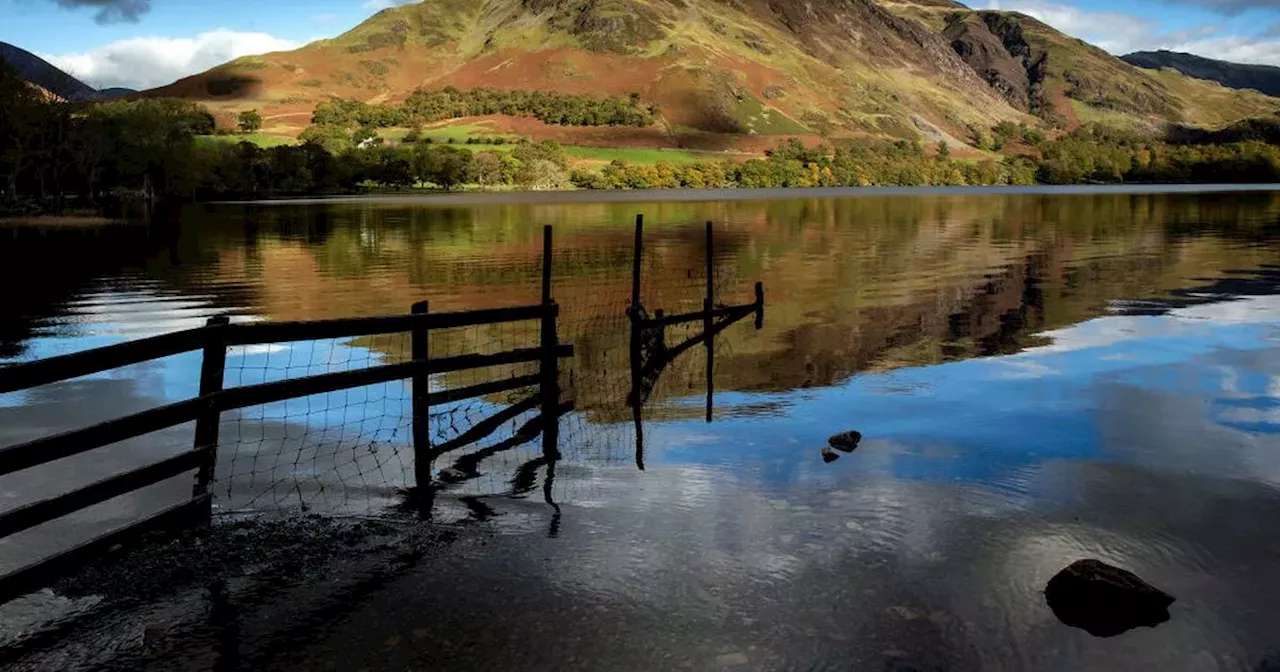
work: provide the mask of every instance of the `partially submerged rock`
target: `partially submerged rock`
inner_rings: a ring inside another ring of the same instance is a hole
[[[468,475],[467,473],[459,469],[453,467],[449,467],[441,470],[438,475],[441,480],[450,483],[455,483],[463,481],[467,479]]]
[[[1176,599],[1145,582],[1134,574],[1094,559],[1076,561],[1049,580],[1045,590],[1046,601],[1060,621],[1067,625],[1080,628],[1097,637],[1112,637],[1137,627],[1154,627],[1170,619],[1168,608]]]
[[[832,447],[845,452],[851,452],[857,448],[862,438],[861,432],[855,431],[848,431],[830,437],[829,444]]]

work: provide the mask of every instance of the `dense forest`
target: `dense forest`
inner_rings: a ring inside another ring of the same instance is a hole
[[[248,142],[213,142],[214,118],[205,108],[187,101],[157,99],[69,104],[23,82],[10,70],[0,67],[0,214],[60,212],[66,209],[118,209],[137,203],[142,209],[158,201],[305,194],[347,193],[376,188],[453,188],[591,189],[961,185],[1009,185],[1140,182],[1280,182],[1280,120],[1254,120],[1212,133],[1191,133],[1171,142],[1093,125],[1050,140],[1024,125],[1001,124],[976,143],[1018,155],[998,159],[957,159],[944,144],[869,139],[835,140],[813,147],[791,139],[759,159],[702,161],[684,164],[632,164],[621,162],[572,165],[564,149],[555,143],[471,137],[465,144],[434,143],[412,134],[398,143],[385,142],[367,118],[311,125],[296,144],[265,149]],[[262,118],[246,113],[239,122],[248,131],[260,124]],[[436,103],[420,102],[422,110]]]
[[[373,105],[358,101],[337,99],[318,105],[313,114],[312,122],[317,125],[362,126],[378,128],[419,125],[447,119],[498,114],[531,117],[548,124],[576,126],[647,126],[653,123],[657,110],[641,103],[639,94],[633,94],[626,100],[611,97],[597,98],[553,92],[478,88],[467,91],[448,87],[434,91],[417,88],[401,105]]]

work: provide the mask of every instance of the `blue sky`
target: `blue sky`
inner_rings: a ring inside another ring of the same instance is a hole
[[[395,0],[83,0],[0,0],[0,41],[10,42],[39,54],[95,86],[148,87],[162,85],[242,55],[292,48],[314,39],[337,35]],[[1222,59],[1280,65],[1280,0],[1181,0],[1158,2],[1151,0],[971,0],[970,6],[1022,11],[1117,54],[1143,49],[1169,48]]]

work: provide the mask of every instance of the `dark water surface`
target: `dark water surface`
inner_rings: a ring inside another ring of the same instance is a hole
[[[438,204],[421,200],[197,207],[185,212],[177,227],[0,231],[0,272],[9,291],[0,307],[0,358],[21,361],[198,325],[216,313],[238,320],[295,320],[399,313],[428,298],[433,311],[519,305],[537,301],[542,223],[556,225],[555,297],[563,307],[560,332],[578,351],[561,378],[576,407],[561,428],[561,452],[548,493],[536,443],[488,456],[475,478],[441,492],[435,520],[467,530],[463,541],[401,571],[373,575],[317,615],[298,616],[286,603],[260,609],[239,625],[241,667],[280,669],[1270,669],[1280,655],[1280,539],[1280,197],[1280,193],[1078,193],[879,195],[862,197],[679,202]],[[219,513],[299,511],[385,517],[412,476],[406,387],[399,383],[259,408],[224,418],[217,489]],[[716,340],[714,423],[703,422],[706,354],[696,347],[663,372],[644,410],[642,455],[627,400],[632,217],[645,214],[644,306],[678,312],[700,307],[704,220],[716,222],[716,288],[726,303],[749,302],[756,279],[767,287],[766,325],[734,324]],[[194,394],[199,356],[180,357],[0,398],[0,443],[7,444]],[[1169,623],[1103,640],[1058,623],[1040,593],[1053,573],[1086,556],[1126,567],[1176,597]],[[235,350],[229,355],[228,385],[401,360],[408,342],[399,337]],[[189,447],[189,426],[91,453],[64,466],[0,478],[0,508]],[[190,492],[190,479],[180,479],[0,543],[4,571]],[[433,340],[433,355],[535,344],[534,327],[460,330]],[[432,419],[440,441],[510,402],[491,397]],[[819,454],[829,435],[852,428],[866,436],[858,450],[827,465]],[[29,627],[47,602],[0,610],[6,635]],[[476,381],[448,376],[432,383],[442,388]]]

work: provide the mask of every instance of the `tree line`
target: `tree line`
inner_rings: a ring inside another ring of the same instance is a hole
[[[1215,135],[1201,135],[1198,142],[1174,142],[1158,140],[1104,126],[1088,126],[1054,139],[1046,139],[1036,131],[1010,125],[995,129],[996,142],[1020,142],[1037,154],[999,159],[954,159],[945,143],[938,143],[932,152],[920,142],[869,139],[839,140],[811,148],[797,140],[789,140],[763,158],[743,162],[703,161],[681,165],[614,162],[598,170],[576,170],[570,176],[575,187],[598,189],[690,188],[763,188],[853,186],[924,186],[1158,183],[1280,183],[1280,144],[1257,137],[1279,137],[1280,122],[1265,120],[1238,124]],[[1207,138],[1236,137],[1248,128],[1250,138],[1215,144]]]
[[[1035,164],[1025,159],[1009,158],[1003,160],[963,161],[953,159],[943,153],[931,156],[922,143],[902,141],[895,142],[869,139],[842,141],[812,148],[795,139],[784,142],[764,158],[745,161],[702,161],[679,165],[663,163],[644,165],[616,161],[597,171],[574,170],[570,178],[577,187],[599,189],[689,188],[774,188],[852,186],[994,185],[1029,185],[1035,183]]]
[[[1140,183],[1280,183],[1280,145],[1261,139],[1239,139],[1221,143],[1213,142],[1214,134],[1196,135],[1183,142],[1156,141],[1131,132],[1095,125],[1080,129],[1059,139],[1043,143],[1039,147],[1041,156],[1036,175],[1038,181],[1046,184],[1107,183],[1135,182]],[[1233,125],[1238,128],[1273,129],[1280,123],[1264,120]],[[1245,138],[1229,128],[1219,132],[1218,138]]]
[[[499,148],[421,142],[389,144],[367,125],[314,124],[302,134],[300,144],[264,149],[250,143],[228,144],[201,137],[214,133],[214,118],[205,108],[187,101],[156,99],[75,104],[55,99],[22,81],[10,68],[0,66],[0,214],[59,212],[69,207],[105,209],[169,199],[192,200],[227,197],[346,193],[376,188],[521,188],[528,189],[759,188],[832,186],[1003,185],[1138,182],[1280,182],[1280,147],[1273,142],[1275,122],[1245,123],[1230,131],[1172,143],[1096,125],[1049,140],[1022,126],[992,128],[994,141],[1018,144],[1029,156],[974,160],[954,158],[945,145],[871,139],[834,140],[813,148],[792,139],[760,159],[644,164],[621,162],[571,170],[565,150],[554,142],[517,141]],[[259,128],[261,117],[248,113],[239,119],[246,132]]]
[[[331,126],[362,126],[374,128],[413,126],[447,119],[498,114],[531,117],[548,124],[578,126],[647,126],[652,124],[656,115],[655,107],[641,103],[639,94],[631,94],[627,100],[614,97],[599,98],[555,92],[482,88],[460,91],[452,86],[437,90],[416,89],[402,104],[373,105],[361,101],[337,99],[322,103],[313,111],[312,124]]]

